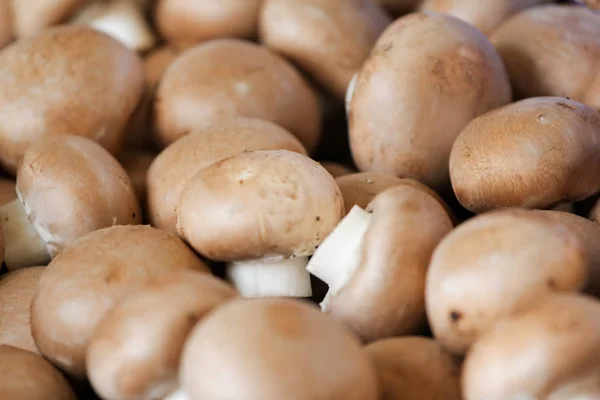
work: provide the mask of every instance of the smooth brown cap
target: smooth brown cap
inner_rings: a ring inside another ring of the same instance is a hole
[[[125,170],[106,150],[96,143],[83,137],[59,135],[43,138],[28,148],[17,172],[17,190],[20,196],[20,200],[32,224],[45,244],[50,255],[54,256],[79,237],[96,230],[115,225],[139,224],[141,220],[140,207],[130,180]]]
[[[131,151],[121,155],[119,158],[121,164],[129,177],[137,197],[139,200],[143,208],[147,198],[147,176],[149,168],[156,157],[156,154],[146,151]]]
[[[140,100],[143,93],[143,67],[139,58],[116,40],[92,29],[78,26],[65,26],[48,29],[32,37],[15,42],[0,53],[0,164],[10,172],[14,173],[18,163],[29,145],[47,136],[59,134],[69,134],[87,137],[97,142],[113,153],[119,150],[123,141],[124,129]],[[30,2],[19,1],[14,3],[25,3],[31,8]]]
[[[196,174],[187,184],[180,197],[177,210],[177,230],[196,251],[213,260],[228,261],[255,259],[273,256],[285,257],[311,255],[324,238],[334,229],[344,215],[342,196],[334,179],[320,164],[303,155],[285,150],[244,152],[218,162]]]
[[[98,394],[104,398],[126,400],[163,398],[178,387],[177,377],[181,352],[185,341],[191,329],[210,311],[224,302],[236,296],[235,290],[224,282],[210,275],[189,270],[182,270],[153,279],[143,289],[120,302],[102,321],[95,331],[87,350],[87,367],[89,378]]]
[[[85,0],[29,0],[25,1],[19,0],[5,0],[4,2],[12,4],[13,13],[13,22],[15,35],[19,38],[33,35],[47,28],[66,20],[80,7],[85,4]]]
[[[353,400],[379,400],[377,380],[373,365],[355,337],[335,322],[323,315],[315,307],[302,302],[285,299],[235,300],[222,306],[194,328],[184,348],[182,359],[180,377],[184,391],[193,399],[199,399],[292,400],[336,399]]]
[[[0,374],[2,378],[0,382],[0,393],[3,399],[10,400],[76,400],[74,393],[63,376],[47,361],[39,355],[12,346],[0,345]]]
[[[164,72],[172,63],[185,49],[179,46],[171,44],[166,44],[148,53],[144,59],[144,70],[147,90],[152,91],[158,84]]]
[[[16,187],[16,182],[10,179],[0,178],[0,206],[9,203],[17,198]]]
[[[306,81],[296,69],[284,59],[266,48],[246,41],[230,39],[208,41],[185,51],[165,72],[157,90],[154,114],[157,139],[164,146],[208,122],[228,119],[237,116],[263,119],[276,123],[296,135],[309,151],[316,147],[320,134],[320,116],[316,96]]]
[[[180,269],[208,270],[201,260],[177,237],[147,226],[117,226],[93,232],[83,237],[59,254],[48,266],[40,282],[38,291],[33,300],[31,312],[32,334],[41,353],[65,371],[78,378],[85,378],[85,350],[94,331],[104,316],[125,296],[138,290],[152,278]]]
[[[176,208],[182,191],[189,180],[199,171],[221,160],[246,151],[285,149],[306,155],[306,151],[302,144],[290,133],[284,129],[274,124],[264,120],[241,118],[234,118],[225,121],[207,124],[182,137],[162,151],[152,164],[148,173],[148,203],[151,225],[176,235]]]

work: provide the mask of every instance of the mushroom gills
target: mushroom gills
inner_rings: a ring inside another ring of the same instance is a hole
[[[316,250],[307,266],[307,271],[314,275],[329,286],[329,290],[321,305],[322,311],[327,311],[329,299],[339,293],[347,284],[360,265],[362,245],[371,220],[372,214],[355,205],[346,216]]]
[[[240,295],[246,298],[271,297],[308,297],[312,296],[312,289],[310,279],[310,275],[306,270],[306,266],[308,261],[308,257],[293,257],[295,258],[277,259],[265,259],[245,261],[240,261],[229,263],[227,269],[228,278],[234,284]]]
[[[179,389],[164,397],[164,399],[162,400],[190,400],[189,396],[181,389]]]

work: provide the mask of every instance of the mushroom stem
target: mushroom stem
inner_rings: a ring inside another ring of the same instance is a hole
[[[162,400],[190,400],[189,396],[181,389],[179,389],[164,397],[164,399]]]
[[[13,270],[34,265],[46,265],[51,259],[44,242],[30,221],[25,209],[22,204],[20,198],[18,198],[0,207],[0,222],[5,244],[5,264],[9,270]]]
[[[330,297],[336,295],[349,281],[360,264],[362,243],[371,220],[371,214],[367,212],[358,206],[354,206],[350,211],[316,250],[307,266],[307,271],[319,278],[330,287],[326,297],[321,306],[325,310]]]
[[[267,297],[310,297],[312,293],[310,278],[310,274],[305,269],[308,261],[308,257],[294,257],[296,258],[279,259],[275,260],[271,259],[265,259],[233,262],[228,265],[228,277],[237,289],[241,296],[248,298]]]

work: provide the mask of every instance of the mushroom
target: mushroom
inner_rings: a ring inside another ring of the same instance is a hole
[[[216,163],[198,172],[186,185],[180,196],[177,208],[177,231],[198,252],[211,260],[229,262],[228,275],[242,296],[251,297],[284,296],[311,297],[310,275],[305,270],[308,258],[322,241],[333,229],[344,214],[343,200],[337,185],[329,173],[316,162],[301,154],[285,150],[273,150],[242,153]]]
[[[32,36],[42,31],[47,28],[65,21],[84,4],[87,0],[4,0],[4,2],[11,4],[14,33],[18,39],[27,36]]]
[[[0,391],[3,399],[10,400],[76,400],[74,393],[65,379],[52,365],[41,356],[22,349],[6,345],[0,345],[0,374],[2,378],[0,382]]]
[[[12,41],[14,37],[12,18],[12,5],[10,0],[2,0],[0,3],[0,49],[4,47]]]
[[[7,204],[16,199],[17,199],[16,184],[13,180],[5,178],[0,178],[0,206]]]
[[[500,322],[489,332],[478,340],[469,352],[463,367],[462,383],[465,400],[546,399],[558,400],[593,399],[600,398],[600,323],[600,302],[595,298],[569,293],[540,298],[536,304],[511,316]]]
[[[368,205],[366,211],[356,205],[317,249],[307,266],[307,270],[329,285],[329,290],[321,305],[324,312],[347,325],[360,337],[367,342],[388,337],[414,333],[425,325],[425,277],[431,255],[439,241],[452,230],[453,224],[446,211],[437,198],[428,192],[408,184],[400,184],[377,195]]]
[[[179,139],[160,153],[150,167],[147,180],[149,217],[152,225],[171,233],[176,234],[176,209],[181,193],[188,182],[197,172],[221,160],[246,151],[283,149],[292,151],[302,154],[306,154],[304,147],[293,135],[284,129],[272,123],[263,120],[243,118],[234,118],[220,122],[208,123],[198,128],[191,133]]]
[[[311,75],[339,99],[344,99],[348,85],[369,54],[378,37],[391,22],[390,16],[373,0],[347,0],[343,1],[321,0],[265,0],[261,11],[260,24],[260,38],[266,45],[290,59]]]
[[[324,168],[335,178],[355,173],[355,171],[350,167],[340,163],[334,162],[321,162],[322,167]]]
[[[600,14],[594,13],[583,7],[572,5],[546,5],[527,9],[509,19],[491,34],[491,41],[502,56],[511,79],[515,93],[520,99],[539,96],[568,96],[600,110],[600,78],[597,73],[597,66],[600,61]]]
[[[428,338],[409,336],[382,340],[372,343],[365,347],[365,351],[373,360],[378,373],[382,395],[381,400],[462,400],[460,384],[460,369],[458,364],[449,354],[445,352],[437,342]]]
[[[154,91],[160,81],[165,70],[176,60],[179,55],[189,47],[184,45],[167,44],[157,48],[146,55],[144,59],[144,68],[147,91],[151,93]]]
[[[600,10],[600,0],[585,0],[585,3],[590,9],[595,10]]]
[[[133,151],[122,154],[119,158],[122,165],[129,177],[137,197],[142,205],[143,208],[146,203],[147,195],[147,177],[149,168],[156,157],[156,154],[145,151]]]
[[[38,35],[15,42],[0,53],[0,165],[13,174],[27,147],[42,138],[60,133],[84,136],[96,141],[112,153],[117,153],[123,141],[124,129],[140,100],[143,92],[143,66],[137,56],[115,40],[101,33],[85,27],[67,26],[48,29]],[[30,1],[18,1],[30,7]]]
[[[216,310],[193,329],[185,345],[182,357],[180,377],[184,391],[193,399],[298,400],[331,399],[358,400],[377,400],[379,396],[376,373],[372,364],[356,338],[352,334],[308,304],[288,299],[254,299],[232,301]]]
[[[160,399],[175,391],[178,387],[177,377],[180,357],[184,342],[192,328],[210,311],[236,295],[234,289],[216,278],[190,270],[180,270],[151,280],[143,289],[121,301],[113,310],[109,312],[96,329],[87,348],[86,357],[88,376],[96,392],[103,398],[127,400],[144,399]]]
[[[496,321],[513,313],[541,296],[553,291],[575,291],[583,289],[588,279],[588,262],[586,249],[575,234],[568,227],[534,211],[509,209],[480,215],[460,225],[442,240],[433,253],[426,279],[426,306],[428,319],[435,338],[444,348],[455,354],[464,354],[471,344],[494,325]]]
[[[178,238],[156,229],[145,226],[117,226],[96,231],[84,236],[62,252],[49,264],[40,281],[38,290],[32,302],[31,314],[32,334],[40,353],[73,377],[82,379],[86,376],[85,351],[95,329],[110,310],[124,297],[139,290],[152,278],[177,270],[186,269],[209,271],[203,262]]]
[[[18,199],[0,207],[0,220],[5,242],[5,263],[9,270],[46,263],[76,239],[91,231],[114,225],[136,224],[140,222],[140,211],[133,187],[121,165],[102,147],[89,139],[77,136],[56,135],[43,138],[28,148],[18,168],[16,188]]]
[[[349,133],[351,152],[359,170],[366,172],[378,172],[416,179],[437,190],[444,190],[449,186],[448,163],[451,147],[460,132],[473,118],[511,101],[511,89],[501,58],[487,39],[479,30],[455,18],[435,13],[415,13],[397,20],[384,31],[349,91]]]
[[[263,119],[276,123],[296,135],[309,151],[316,147],[320,134],[320,115],[316,97],[307,82],[294,67],[281,57],[264,47],[248,42],[232,39],[218,39],[201,44],[186,51],[165,71],[157,90],[154,112],[156,135],[163,147],[208,122],[221,121],[237,116]]]
[[[37,348],[31,334],[30,317],[30,308],[33,297],[37,289],[37,285],[44,271],[45,267],[31,267],[7,273],[6,275],[0,276],[0,344],[14,346],[31,352],[38,353]]]
[[[474,212],[480,212],[501,207],[550,208],[560,203],[581,200],[600,191],[600,182],[597,178],[600,172],[600,112],[579,102],[559,97],[544,97],[523,100],[487,113],[473,120],[463,131],[455,142],[450,158],[450,174],[453,188],[457,198],[464,207]]]
[[[162,36],[170,42],[200,42],[220,38],[233,37],[250,39],[256,36],[259,12],[263,0],[220,0],[200,1],[178,0],[157,0],[154,16],[157,28]]]

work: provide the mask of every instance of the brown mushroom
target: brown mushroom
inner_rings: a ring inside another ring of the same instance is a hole
[[[19,38],[36,34],[47,28],[65,21],[87,1],[85,0],[3,0],[11,3],[12,9],[13,24],[14,34]]]
[[[142,207],[146,204],[147,194],[147,177],[149,168],[156,157],[156,154],[144,151],[133,151],[122,154],[119,158],[124,169],[127,173],[131,181],[133,187]]]
[[[321,162],[320,164],[335,178],[355,173],[353,169],[343,164],[335,162]]]
[[[2,206],[16,199],[17,199],[16,186],[16,182],[12,180],[4,178],[0,178],[0,206]]]
[[[62,252],[49,264],[40,281],[38,290],[32,302],[31,319],[33,337],[41,354],[75,378],[84,378],[86,374],[85,351],[95,329],[107,313],[125,296],[138,290],[152,278],[180,269],[209,271],[196,255],[178,238],[156,229],[145,226],[119,226],[104,229],[87,234]]]
[[[2,0],[0,3],[0,49],[2,48],[12,41],[14,36],[12,19],[12,4],[11,0]]]
[[[144,57],[144,68],[147,91],[152,93],[157,86],[164,72],[177,58],[187,47],[185,46],[180,46],[172,44],[168,44],[157,48]]]

